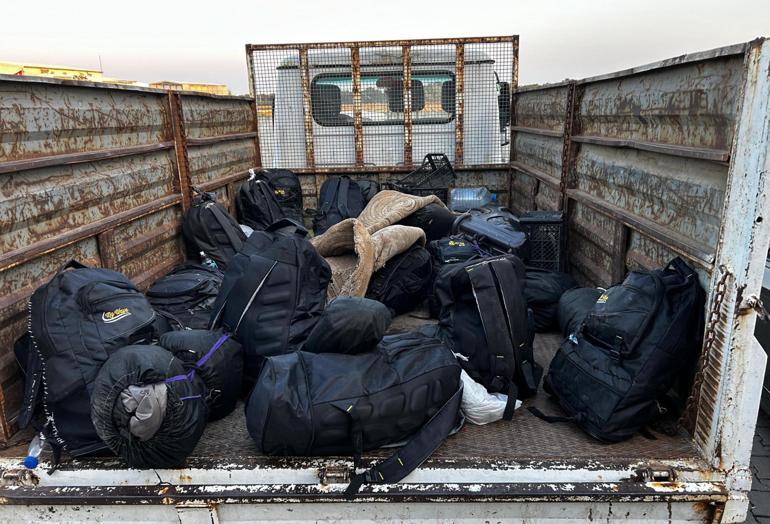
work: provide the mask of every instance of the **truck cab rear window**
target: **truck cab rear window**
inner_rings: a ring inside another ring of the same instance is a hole
[[[392,73],[361,73],[361,93],[363,125],[398,125],[404,123],[404,82],[402,74]],[[450,122],[454,116],[454,94],[455,90],[454,75],[448,72],[421,72],[412,74],[410,94],[411,98],[413,124],[440,124]],[[343,74],[320,74],[314,78],[311,84],[311,101],[313,118],[320,126],[353,126],[353,85],[351,76]]]

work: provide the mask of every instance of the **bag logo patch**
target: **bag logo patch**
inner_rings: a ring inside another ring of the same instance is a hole
[[[277,188],[274,190],[274,194],[277,196],[284,196],[286,195],[286,191],[282,188]]]
[[[607,302],[608,298],[608,297],[607,293],[603,293],[598,299],[596,303],[599,304],[603,304]]]
[[[465,246],[465,242],[459,241],[450,240],[448,243],[449,246],[458,246],[463,247]]]
[[[117,308],[111,311],[106,311],[102,313],[102,320],[106,323],[113,323],[118,321],[131,315],[131,313],[129,309],[125,307]]]

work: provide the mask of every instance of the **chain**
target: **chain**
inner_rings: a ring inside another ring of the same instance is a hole
[[[704,381],[705,375],[711,364],[711,360],[713,352],[713,346],[716,339],[716,328],[721,318],[722,309],[722,305],[727,289],[727,279],[730,273],[723,265],[718,267],[721,275],[716,285],[713,302],[708,314],[701,357],[700,356],[698,370],[694,378],[690,394],[686,402],[685,408],[679,420],[679,426],[689,427],[690,422],[693,422],[694,412],[700,398],[700,392]]]

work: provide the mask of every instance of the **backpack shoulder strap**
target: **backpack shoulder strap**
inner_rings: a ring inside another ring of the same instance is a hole
[[[339,189],[341,181],[341,177],[334,177],[331,182],[330,194],[330,198],[323,202],[321,206],[321,211],[326,214],[331,208],[336,198],[337,193]]]
[[[516,370],[525,385],[526,393],[534,393],[537,389],[540,378],[539,374],[536,370],[536,365],[533,361],[533,351],[528,342],[527,309],[526,302],[522,290],[522,283],[513,266],[506,260],[499,260],[491,264],[492,270],[501,291],[500,295],[502,300],[513,348],[513,354],[516,364]]]
[[[341,213],[342,217],[346,218],[350,217],[349,208],[348,196],[350,185],[350,178],[344,175],[341,179],[337,193],[337,206]]]
[[[500,298],[495,280],[489,262],[483,262],[470,266],[466,270],[468,274],[487,343],[493,354],[493,379],[494,389],[501,391],[507,391],[508,399],[504,413],[504,420],[510,420],[512,416],[518,394],[518,389],[513,379],[516,369],[514,343],[511,339],[508,323]]]
[[[229,333],[236,334],[240,324],[249,308],[262,288],[278,262],[274,261],[269,267],[267,265],[263,266],[259,272],[251,272],[243,274],[226,292],[222,300],[218,311],[214,314],[210,325],[211,329],[218,327],[223,311],[228,304],[232,304],[232,311],[241,311],[237,319],[230,317],[222,322],[224,329]],[[236,289],[242,291],[235,296],[233,292]]]
[[[233,230],[233,224],[229,221],[227,216],[223,212],[219,205],[215,203],[215,204],[209,207],[210,211],[225,233],[234,250],[236,251],[240,251],[243,245],[243,241]]]
[[[435,415],[418,430],[406,444],[389,457],[366,471],[355,475],[352,479],[345,492],[348,497],[355,495],[363,484],[389,484],[399,482],[423,463],[445,440],[455,427],[463,390],[461,386],[439,410]]]

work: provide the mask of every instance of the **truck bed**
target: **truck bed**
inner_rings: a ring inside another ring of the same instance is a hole
[[[525,407],[533,405],[550,414],[562,414],[558,406],[541,390],[535,397],[527,400],[510,421],[499,421],[482,427],[468,423],[431,456],[430,462],[460,464],[487,463],[517,463],[541,460],[551,462],[570,461],[589,464],[595,462],[627,463],[649,460],[656,461],[698,459],[699,455],[686,432],[674,437],[656,433],[654,440],[639,435],[627,441],[610,445],[597,442],[571,423],[546,423],[530,413]],[[287,466],[286,459],[261,456],[257,452],[247,432],[243,406],[239,405],[228,417],[209,424],[201,440],[187,462],[189,468],[237,467],[250,467],[261,464]],[[545,367],[553,357],[561,340],[559,333],[545,333],[536,335],[534,348],[537,360]],[[421,324],[432,322],[423,311],[396,317],[390,328],[389,333],[409,331]],[[88,458],[62,467],[68,469],[86,465],[110,469],[124,468],[120,461]],[[26,453],[27,438],[17,440],[18,444],[0,452],[1,458],[23,457]],[[388,449],[365,453],[365,459],[389,455]]]

